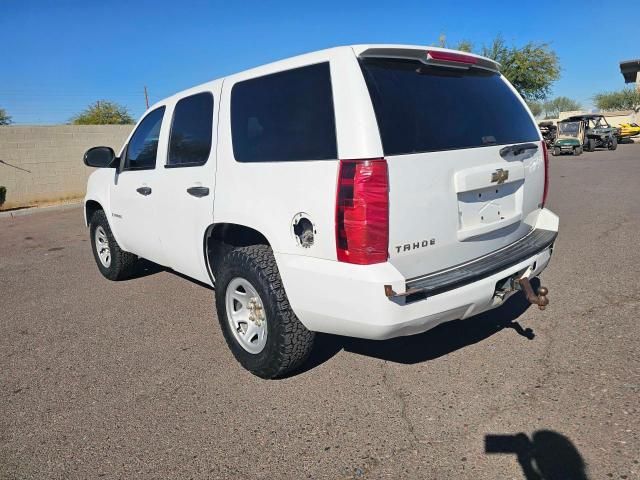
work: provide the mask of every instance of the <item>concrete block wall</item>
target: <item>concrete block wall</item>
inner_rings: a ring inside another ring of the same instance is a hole
[[[63,125],[59,126],[0,126],[0,160],[6,163],[0,162],[0,186],[7,187],[7,197],[3,209],[84,197],[87,178],[93,169],[86,167],[82,161],[84,152],[90,147],[100,145],[109,146],[118,152],[134,125],[104,125],[88,126]]]

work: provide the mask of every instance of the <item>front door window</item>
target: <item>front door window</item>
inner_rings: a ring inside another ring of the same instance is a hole
[[[153,169],[155,167],[159,138],[162,121],[164,115],[165,107],[160,107],[147,115],[138,126],[130,141],[126,151],[124,170],[136,170]]]

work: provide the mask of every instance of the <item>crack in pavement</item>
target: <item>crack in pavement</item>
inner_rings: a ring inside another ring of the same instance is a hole
[[[380,363],[382,374],[381,383],[385,390],[397,401],[400,406],[400,416],[406,427],[410,444],[404,447],[392,449],[384,455],[376,457],[369,456],[364,463],[346,478],[355,479],[361,479],[366,477],[383,465],[388,460],[416,448],[418,443],[421,443],[416,435],[414,426],[407,416],[407,404],[403,394],[392,386],[389,377],[388,361],[384,360]]]
[[[601,240],[609,236],[615,232],[620,229],[627,223],[632,223],[626,216],[621,220],[616,222],[611,226],[607,228],[596,237],[596,240]]]
[[[384,360],[381,364],[382,374],[382,383],[387,391],[400,403],[400,416],[407,428],[407,430],[413,441],[417,442],[418,440],[413,424],[409,419],[407,415],[407,405],[404,397],[401,392],[393,388],[393,387],[389,381],[389,376],[388,361]]]
[[[617,295],[611,295],[607,292],[600,292],[601,297],[603,298],[607,306],[617,307],[621,307],[638,303],[640,302],[640,295],[634,294],[629,295],[620,293]]]

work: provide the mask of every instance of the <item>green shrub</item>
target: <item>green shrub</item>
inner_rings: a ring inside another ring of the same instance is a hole
[[[0,186],[0,207],[5,203],[6,197],[6,187],[2,186]]]

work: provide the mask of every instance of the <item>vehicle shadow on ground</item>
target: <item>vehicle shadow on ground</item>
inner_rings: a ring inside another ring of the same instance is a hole
[[[132,280],[142,278],[156,274],[167,270],[167,269],[159,265],[145,259],[139,259],[135,264],[132,272],[127,278],[127,280]]]
[[[524,328],[516,321],[531,305],[520,291],[511,297],[500,307],[469,319],[446,322],[428,331],[421,334],[381,341],[360,339],[317,333],[315,344],[310,357],[298,370],[290,373],[292,377],[310,370],[326,362],[342,350],[349,352],[404,364],[413,364],[435,359],[465,347],[479,342],[506,328],[512,329],[518,334],[530,340],[535,339],[535,334],[531,328]],[[169,273],[211,290],[212,287],[179,273],[141,258],[137,263],[129,279],[137,279],[163,272]],[[535,291],[540,285],[539,279],[535,278],[530,281]]]
[[[521,467],[526,480],[553,480],[557,479],[570,480],[588,480],[585,463],[578,450],[567,437],[557,432],[549,430],[540,430],[533,433],[530,439],[525,433],[511,434],[491,434],[485,435],[485,454],[508,454],[516,455],[517,460]]]
[[[314,349],[309,359],[295,375],[314,368],[329,360],[341,350],[404,364],[413,364],[435,359],[483,340],[505,329],[512,329],[518,334],[530,340],[535,339],[535,334],[531,328],[524,328],[516,321],[531,305],[520,291],[508,299],[501,307],[468,319],[447,322],[421,334],[381,341],[367,340],[323,334],[317,334]],[[539,286],[539,280],[535,278],[531,282],[535,291]]]
[[[191,282],[195,284],[206,288],[213,291],[213,288],[206,284],[168,268],[162,266],[145,259],[139,259],[136,263],[134,269],[127,279],[132,280],[147,277],[162,272],[166,272]]]

